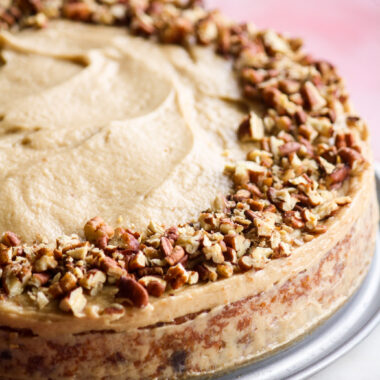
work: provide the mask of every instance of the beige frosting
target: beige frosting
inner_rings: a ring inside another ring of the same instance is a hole
[[[218,191],[227,192],[230,184],[222,172],[227,159],[225,152],[227,148],[235,159],[244,154],[236,141],[235,129],[244,114],[236,81],[228,61],[215,55],[210,49],[197,47],[190,51],[176,46],[163,46],[128,35],[121,29],[78,24],[66,21],[51,22],[48,29],[37,31],[24,31],[14,35],[3,31],[0,35],[4,64],[0,70],[0,231],[11,230],[30,242],[39,234],[51,241],[59,235],[80,232],[84,224],[90,218],[100,214],[108,223],[115,225],[122,216],[124,225],[132,225],[141,230],[151,220],[168,224],[186,222],[208,206]]]

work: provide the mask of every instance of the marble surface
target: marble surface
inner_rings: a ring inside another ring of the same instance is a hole
[[[315,57],[327,59],[336,65],[341,75],[345,78],[352,101],[359,114],[367,121],[371,132],[375,158],[380,161],[380,128],[376,126],[380,125],[380,72],[380,0],[257,0],[206,0],[207,6],[220,8],[231,18],[242,21],[252,21],[260,28],[270,28],[296,36],[301,36],[304,40],[306,49],[312,53]],[[311,380],[380,380],[380,361],[379,357],[380,343],[380,325],[368,337],[352,350],[331,365],[312,377]]]

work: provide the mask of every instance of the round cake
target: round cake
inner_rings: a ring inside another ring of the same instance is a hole
[[[331,315],[354,293],[367,273],[374,249],[378,217],[371,152],[366,124],[353,112],[344,84],[333,65],[303,52],[301,39],[231,21],[218,11],[208,11],[199,1],[151,0],[54,1],[22,0],[5,2],[0,8],[0,233],[0,379],[175,379],[217,374],[266,355],[302,336]]]

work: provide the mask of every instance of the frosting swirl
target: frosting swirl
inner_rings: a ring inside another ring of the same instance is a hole
[[[237,156],[244,154],[238,144],[231,125],[237,125],[244,114],[238,103],[240,98],[236,82],[228,62],[217,56],[207,48],[194,48],[191,55],[181,48],[174,46],[162,46],[127,35],[121,29],[76,24],[65,21],[55,21],[46,30],[21,32],[16,35],[4,32],[0,35],[5,63],[0,72],[0,85],[3,90],[0,95],[0,144],[1,168],[0,229],[13,231],[29,242],[39,234],[50,240],[59,235],[80,232],[85,221],[96,215],[101,215],[112,225],[122,218],[124,224],[132,224],[139,229],[145,227],[151,219],[167,224],[186,222],[207,207],[218,191],[226,192],[229,187],[228,179],[222,173],[226,163],[225,150],[235,151]]]

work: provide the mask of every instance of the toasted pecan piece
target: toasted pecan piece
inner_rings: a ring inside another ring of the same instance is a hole
[[[102,218],[98,217],[94,217],[85,224],[84,229],[85,236],[87,240],[102,248],[106,247],[110,238],[112,238],[114,234],[113,228],[106,224]]]
[[[163,236],[160,240],[160,245],[162,253],[166,256],[170,256],[171,255],[173,250],[173,246],[171,242],[167,237]]]
[[[72,313],[76,316],[80,316],[85,307],[87,303],[87,299],[86,298],[83,294],[83,288],[79,287],[69,293],[69,295],[62,299],[59,305],[60,309],[66,312],[72,311]]]
[[[20,239],[15,233],[8,231],[4,233],[1,239],[1,243],[9,247],[19,246],[21,244],[21,240]]]
[[[256,141],[260,141],[264,136],[264,125],[262,119],[258,117],[255,113],[251,112],[240,124],[238,128],[237,134],[239,139],[243,142]]]
[[[165,291],[167,285],[166,281],[161,278],[154,276],[144,276],[137,281],[146,288],[149,294],[156,297],[160,297]]]
[[[341,158],[343,162],[349,166],[351,168],[353,168],[356,162],[361,162],[364,160],[363,156],[359,152],[354,149],[348,147],[344,147],[339,149],[338,154]]]
[[[66,17],[72,20],[85,21],[89,21],[91,18],[91,11],[88,4],[76,2],[76,3],[70,2],[72,3],[65,3],[63,6],[62,11],[65,16]]]
[[[349,167],[345,165],[343,165],[336,167],[336,168],[331,174],[327,176],[326,181],[327,185],[330,186],[337,184],[341,184],[349,175],[350,171]]]
[[[144,307],[148,305],[149,300],[149,296],[147,291],[140,283],[133,279],[125,276],[122,276],[119,281],[118,285],[119,289],[118,294],[117,292],[116,297],[125,298],[131,301],[132,304],[137,307]]]
[[[165,257],[166,262],[171,266],[175,265],[182,260],[185,255],[185,251],[184,250],[181,246],[178,245],[174,247],[170,255],[169,255]]]

